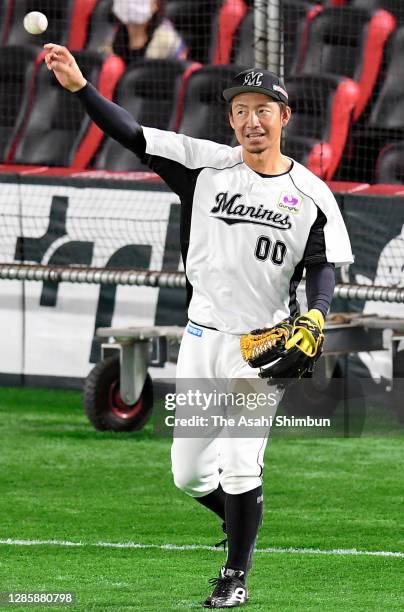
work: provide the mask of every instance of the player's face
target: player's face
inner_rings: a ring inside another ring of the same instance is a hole
[[[274,146],[279,147],[282,128],[288,122],[290,114],[289,106],[283,113],[280,105],[265,94],[257,93],[243,93],[233,97],[230,116],[230,122],[238,141],[248,152],[259,154]]]

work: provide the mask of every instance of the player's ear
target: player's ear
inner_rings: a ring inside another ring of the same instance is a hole
[[[288,123],[290,119],[291,115],[291,109],[289,106],[282,104],[281,107],[281,119],[282,127],[285,127]]]

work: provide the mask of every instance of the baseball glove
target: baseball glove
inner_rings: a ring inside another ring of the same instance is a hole
[[[258,329],[241,337],[240,342],[242,357],[253,368],[260,368],[259,377],[264,378],[286,378],[298,378],[311,376],[315,362],[321,355],[324,336],[322,332],[324,324],[324,320],[320,311],[314,309],[295,319],[285,319],[270,329]]]

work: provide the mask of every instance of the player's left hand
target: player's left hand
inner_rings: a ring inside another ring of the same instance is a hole
[[[285,349],[288,350],[295,347],[309,357],[313,357],[316,356],[320,349],[324,339],[323,331],[324,327],[324,318],[321,312],[316,309],[311,309],[306,313],[296,318],[293,324],[293,331],[291,336],[287,341],[285,345]]]

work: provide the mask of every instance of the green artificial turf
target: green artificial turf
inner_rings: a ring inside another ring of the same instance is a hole
[[[216,575],[225,554],[218,550],[167,550],[156,548],[104,548],[97,542],[210,546],[221,539],[220,521],[172,485],[169,458],[170,441],[154,438],[151,424],[136,434],[96,433],[84,417],[80,393],[4,388],[0,390],[0,540],[52,540],[82,543],[78,547],[44,544],[31,546],[0,544],[0,591],[75,591],[77,599],[74,606],[62,608],[38,606],[34,609],[121,610],[142,610],[153,611],[198,609],[210,590],[206,579]],[[356,438],[289,438],[278,435],[269,443],[266,456],[264,521],[257,544],[259,549],[349,549],[404,552],[403,507],[403,454],[404,432],[388,416],[383,436],[379,426],[368,426],[366,435]],[[277,552],[257,552],[249,583],[251,598],[245,610],[310,610],[379,611],[404,609],[404,557]]]

